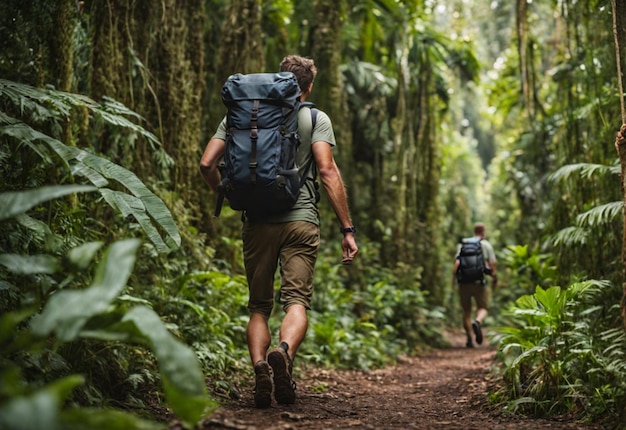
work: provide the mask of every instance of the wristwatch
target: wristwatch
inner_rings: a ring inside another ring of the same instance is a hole
[[[356,233],[356,229],[354,226],[351,226],[347,227],[340,227],[340,231],[342,234],[349,233]]]

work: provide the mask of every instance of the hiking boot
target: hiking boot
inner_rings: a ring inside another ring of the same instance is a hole
[[[476,342],[478,345],[482,344],[483,340],[483,336],[481,328],[481,323],[476,320],[472,323],[472,327],[475,335]]]
[[[274,396],[277,402],[281,404],[291,404],[295,403],[295,392],[296,386],[291,377],[292,374],[293,364],[291,359],[287,352],[288,348],[286,343],[282,342],[278,347],[269,352],[267,360],[273,371],[274,391]]]
[[[471,338],[468,336],[466,344],[467,349],[468,348],[474,348],[473,342]]]
[[[254,366],[255,378],[254,399],[256,408],[267,408],[271,406],[272,383],[271,372],[269,364],[265,360],[259,360]]]

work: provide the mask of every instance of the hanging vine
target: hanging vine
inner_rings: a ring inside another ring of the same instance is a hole
[[[622,253],[623,294],[621,302],[621,312],[625,329],[626,327],[626,280],[626,240],[626,188],[624,183],[626,176],[626,111],[624,99],[624,91],[621,58],[621,53],[622,47],[626,38],[626,20],[624,17],[626,13],[626,0],[611,0],[613,16],[613,30],[615,46],[618,88],[621,110],[622,124],[620,129],[616,136],[615,145],[619,158],[621,167],[620,184],[624,203]]]

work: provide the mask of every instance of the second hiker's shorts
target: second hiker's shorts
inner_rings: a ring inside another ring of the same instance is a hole
[[[274,282],[276,270],[280,263],[281,286],[280,291],[280,302],[285,310],[292,305],[299,304],[310,310],[313,288],[314,268],[320,245],[320,230],[318,225],[304,221],[295,221],[284,223],[245,223],[242,232],[244,261],[249,290],[249,297],[248,308],[252,313],[260,313],[269,318],[273,309],[274,301]]]
[[[472,297],[475,299],[477,307],[486,309],[488,305],[487,290],[487,285],[480,283],[473,283],[469,284],[459,284],[459,292],[461,307],[466,312],[471,312],[472,308]]]

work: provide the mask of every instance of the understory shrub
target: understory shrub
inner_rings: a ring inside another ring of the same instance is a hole
[[[626,336],[621,325],[618,301],[612,306],[606,305],[606,301],[618,296],[618,288],[606,281],[591,281],[573,283],[568,288],[550,287],[545,289],[537,286],[534,294],[525,295],[519,298],[506,313],[507,321],[506,326],[497,327],[499,344],[498,357],[503,366],[503,384],[497,397],[506,401],[510,410],[539,416],[569,414],[591,421],[601,421],[610,428],[623,428],[626,400]]]

